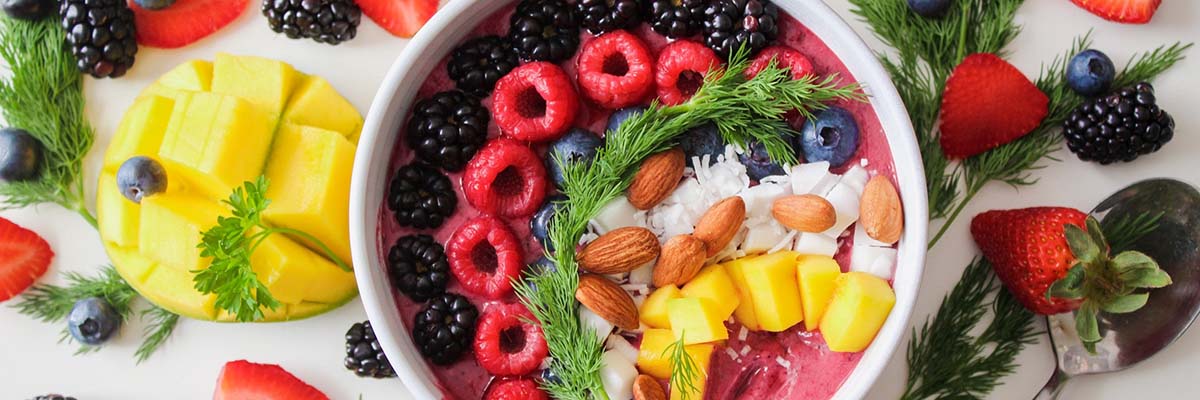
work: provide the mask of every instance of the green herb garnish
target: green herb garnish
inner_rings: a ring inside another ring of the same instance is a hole
[[[699,387],[696,382],[697,379],[701,379],[708,372],[701,369],[697,362],[686,351],[686,344],[683,338],[685,332],[681,332],[681,336],[679,340],[664,349],[663,356],[670,360],[671,370],[670,382],[672,391],[679,391],[681,400],[688,400],[698,394],[702,395]]]

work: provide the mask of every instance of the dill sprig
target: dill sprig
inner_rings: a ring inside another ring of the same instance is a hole
[[[0,113],[9,125],[25,129],[42,144],[44,150],[40,176],[36,180],[0,184],[0,209],[13,209],[44,203],[55,203],[76,212],[92,225],[97,226],[96,218],[87,210],[83,182],[82,161],[93,144],[94,133],[84,113],[84,99],[81,76],[75,65],[75,58],[63,44],[65,32],[51,18],[33,22],[0,17],[0,56],[9,69],[6,79],[0,79]]]
[[[156,305],[152,305],[141,312],[141,318],[145,323],[143,330],[143,341],[134,354],[138,363],[145,362],[160,346],[166,342],[179,322],[180,316]]]
[[[688,400],[698,394],[702,395],[696,381],[706,375],[707,371],[702,370],[695,359],[686,351],[686,343],[684,339],[685,332],[681,332],[681,338],[664,349],[663,356],[669,359],[671,367],[670,383],[672,391],[679,391],[681,400]]]

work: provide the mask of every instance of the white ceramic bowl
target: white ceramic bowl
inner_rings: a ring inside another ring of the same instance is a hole
[[[454,0],[438,12],[409,44],[391,68],[377,94],[367,117],[356,156],[351,189],[350,233],[358,283],[364,305],[378,337],[403,383],[416,399],[443,398],[435,377],[413,344],[409,330],[401,317],[380,252],[379,219],[384,198],[389,165],[401,126],[405,123],[417,92],[433,68],[478,24],[512,1],[490,0]],[[894,285],[897,301],[883,328],[837,393],[835,399],[861,399],[887,364],[908,328],[908,320],[914,306],[924,265],[927,234],[927,209],[926,188],[920,155],[907,113],[888,76],[864,42],[839,16],[819,0],[775,0],[778,6],[818,35],[844,63],[855,77],[869,89],[872,105],[882,125],[892,151],[900,192],[905,208],[906,228],[899,249]]]

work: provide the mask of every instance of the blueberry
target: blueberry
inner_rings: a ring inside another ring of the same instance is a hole
[[[1071,59],[1067,69],[1067,85],[1077,93],[1084,96],[1095,96],[1106,92],[1114,80],[1115,74],[1115,66],[1109,57],[1102,52],[1093,49],[1089,49],[1079,53]]]
[[[623,122],[628,119],[645,111],[648,107],[638,106],[637,106],[620,109],[612,113],[609,118],[606,129],[606,132],[611,132],[616,131]]]
[[[558,271],[555,263],[543,255],[527,266],[527,273],[534,275],[541,275],[550,272]],[[536,284],[531,280],[526,280],[529,287],[536,292],[537,288]]]
[[[739,161],[747,168],[747,173],[750,178],[757,181],[769,176],[785,175],[786,173],[783,166],[771,160],[765,147],[760,141],[753,141],[745,152],[738,156]]]
[[[543,382],[561,384],[562,382],[560,378],[550,369],[545,369],[541,371],[540,377]]]
[[[927,18],[939,18],[945,15],[946,12],[952,3],[952,0],[908,0],[908,4],[911,9],[918,14]]]
[[[57,9],[57,1],[53,0],[0,0],[0,7],[8,16],[16,19],[29,20],[37,20],[47,16],[51,11]]]
[[[25,181],[33,179],[38,175],[42,158],[42,147],[40,142],[26,131],[18,128],[5,128],[0,130],[0,181],[10,182]]]
[[[137,5],[145,9],[152,10],[159,10],[164,9],[174,4],[177,0],[134,0]]]
[[[120,166],[116,177],[118,188],[123,195],[129,200],[140,204],[143,198],[166,191],[168,182],[166,172],[160,163],[153,159],[142,156],[138,156],[129,159]]]
[[[688,167],[694,167],[692,158],[707,155],[711,156],[711,162],[715,162],[716,157],[724,153],[725,149],[725,143],[716,126],[710,123],[707,123],[688,130],[680,137],[680,146],[684,151],[687,158],[686,162]]]
[[[122,321],[115,309],[106,300],[96,297],[79,300],[75,303],[67,318],[68,332],[78,342],[89,345],[98,345],[104,343],[116,332]]]
[[[553,245],[548,237],[549,224],[554,216],[562,206],[561,203],[567,199],[564,195],[556,195],[548,198],[545,203],[533,216],[530,221],[531,233],[534,237],[547,251],[552,252],[554,251]]]
[[[846,163],[858,148],[859,136],[859,128],[852,114],[843,108],[833,106],[818,113],[813,120],[806,121],[801,130],[800,144],[807,162],[829,161],[832,167],[837,167]]]
[[[589,164],[594,158],[599,148],[603,146],[604,141],[594,133],[581,129],[573,129],[551,145],[545,158],[548,171],[556,186],[562,189],[564,181],[563,170],[556,160],[561,160],[569,163],[584,162]]]

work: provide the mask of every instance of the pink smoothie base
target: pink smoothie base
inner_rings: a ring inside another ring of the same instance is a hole
[[[750,333],[745,340],[738,340],[739,325],[730,324],[730,339],[715,350],[712,357],[706,399],[829,399],[858,363],[862,353],[836,353],[829,350],[819,332],[805,332],[801,324],[787,331],[778,333]],[[860,147],[853,160],[834,172],[840,172],[862,160],[869,160],[867,168],[873,175],[883,175],[895,180],[892,156],[878,118],[867,102],[837,102],[854,115],[860,128]],[[790,16],[783,16],[778,43],[794,48],[809,57],[819,75],[837,74],[842,84],[854,82],[853,76],[822,40]],[[438,381],[445,398],[472,400],[480,398],[493,378],[475,362],[472,355],[466,354],[457,363],[447,366],[429,365]],[[381,206],[377,248],[382,259],[386,259],[387,251],[399,237],[416,233],[430,234],[441,243],[446,243],[457,227],[480,213],[471,207],[457,185],[459,205],[456,214],[435,231],[418,231],[397,225],[390,210]],[[574,125],[595,132],[603,132],[610,110],[603,109],[585,100]],[[453,89],[455,83],[447,76],[444,59],[428,77],[418,92],[418,98],[426,98],[438,92]],[[544,251],[531,236],[528,217],[507,221],[509,226],[525,244],[525,259],[531,263]],[[505,33],[513,6],[498,11],[467,38]],[[422,306],[396,291],[393,296],[404,321],[409,325]],[[389,170],[394,171],[413,161],[414,155],[400,139],[394,150]],[[644,24],[634,32],[656,53],[668,42]],[[482,312],[495,303],[467,292],[453,279],[447,291],[467,295]],[[845,270],[848,264],[852,235],[840,240],[842,246],[836,258]],[[561,64],[570,76],[575,76],[575,59]],[[494,122],[489,125],[489,137],[501,135]],[[726,349],[741,353],[748,345],[750,351],[733,359]],[[453,182],[460,182],[461,173],[449,174]],[[584,32],[581,42],[586,43],[592,36]],[[517,302],[515,295],[501,301]],[[483,102],[490,110],[490,97]],[[785,360],[786,368],[777,360]],[[799,129],[801,120],[793,125]],[[404,136],[403,127],[398,134]]]

